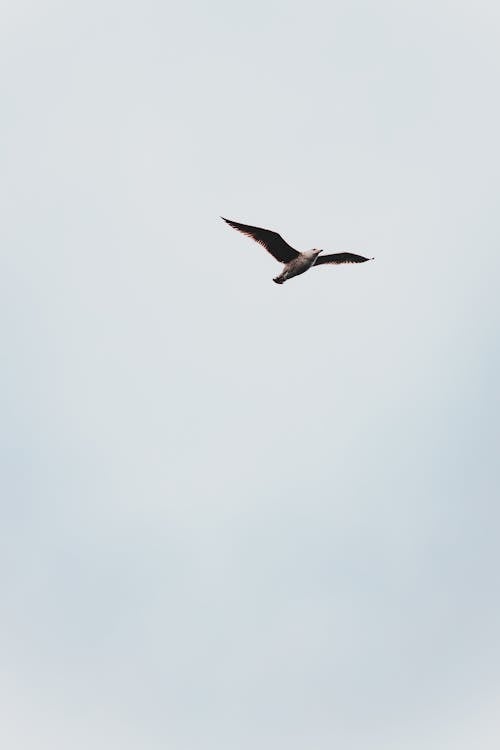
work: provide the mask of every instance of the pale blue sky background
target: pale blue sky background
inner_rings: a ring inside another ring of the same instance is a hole
[[[0,686],[2,747],[27,750],[166,748],[170,750],[421,750],[497,750],[500,740],[499,465],[499,135],[500,11],[496,2],[227,2],[7,2],[0,3],[2,339]],[[219,215],[278,229],[295,247],[355,250],[377,258],[364,266],[319,269],[277,288],[271,281],[279,267],[264,251],[220,222]]]

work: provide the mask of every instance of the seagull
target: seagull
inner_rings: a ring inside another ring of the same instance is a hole
[[[284,270],[272,280],[278,284],[282,284],[287,280],[305,272],[312,267],[328,264],[362,263],[373,259],[347,252],[324,255],[319,255],[324,251],[316,249],[300,252],[291,247],[277,232],[266,229],[244,224],[221,217],[229,225],[258,242],[277,260],[284,264]]]

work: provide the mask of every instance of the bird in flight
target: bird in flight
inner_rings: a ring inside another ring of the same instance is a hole
[[[300,252],[291,247],[277,232],[266,229],[240,223],[221,217],[227,223],[234,228],[253,239],[260,244],[275,258],[284,265],[282,272],[272,280],[278,284],[283,284],[286,280],[303,273],[311,268],[326,264],[362,263],[373,259],[347,252],[323,255],[319,255],[324,251],[315,249]]]

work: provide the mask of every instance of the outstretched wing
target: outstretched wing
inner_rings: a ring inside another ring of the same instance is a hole
[[[358,263],[362,263],[373,259],[347,252],[332,254],[324,255],[319,255],[314,265],[316,266],[324,264],[335,264]]]
[[[243,224],[221,217],[226,222],[231,226],[246,235],[252,238],[261,245],[280,262],[287,263],[298,257],[299,253],[285,242],[281,236],[276,232],[261,228]]]

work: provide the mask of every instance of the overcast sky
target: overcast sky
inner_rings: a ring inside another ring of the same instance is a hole
[[[1,744],[10,750],[124,749],[181,750],[497,750],[500,741],[499,458],[500,299],[499,140],[500,9],[494,0],[280,2],[271,0],[201,2],[4,0],[0,3],[1,169],[1,400],[0,648]],[[294,247],[357,251],[377,259],[361,266],[323,267],[278,286],[271,281],[280,267],[264,250],[223,223],[218,215],[279,230]]]

